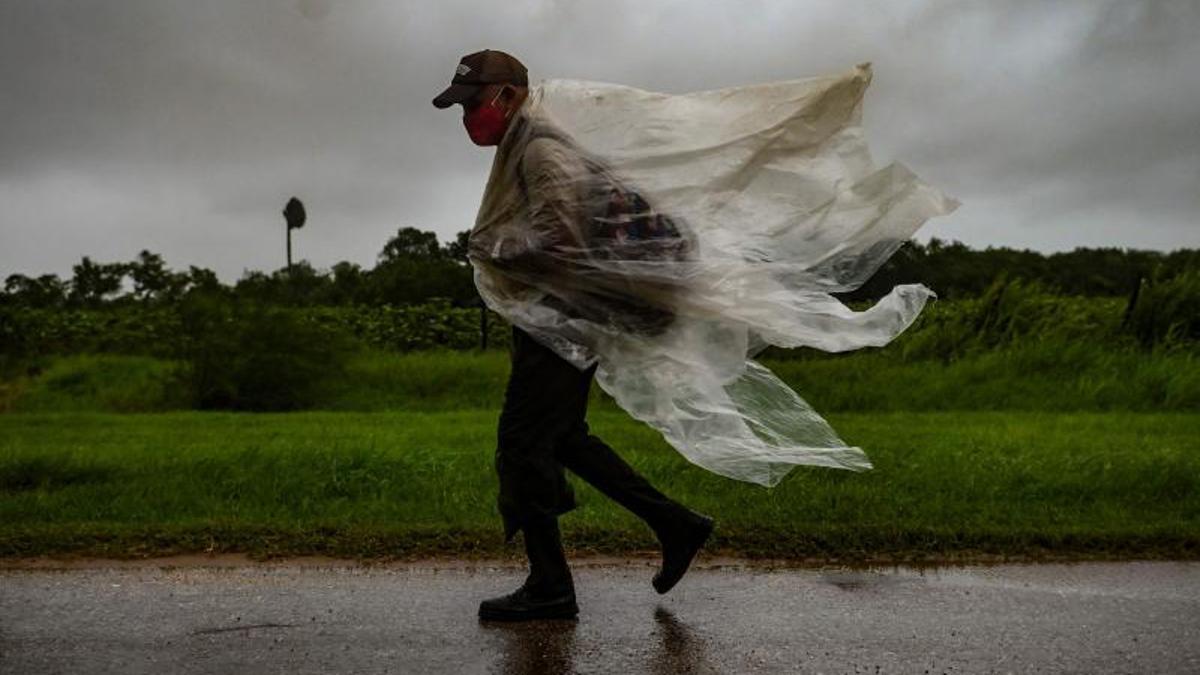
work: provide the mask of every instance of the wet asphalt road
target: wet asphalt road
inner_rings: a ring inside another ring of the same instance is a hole
[[[975,567],[936,570],[767,569],[734,565],[695,568],[668,596],[657,596],[649,585],[653,561],[638,561],[622,565],[575,565],[580,619],[515,625],[478,622],[475,613],[479,599],[516,588],[525,574],[516,566],[301,566],[276,564],[227,567],[158,567],[67,570],[0,570],[0,672],[7,673],[612,673],[1092,673],[1200,673],[1200,563],[1117,563]]]

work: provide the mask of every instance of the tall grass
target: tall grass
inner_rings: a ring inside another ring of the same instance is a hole
[[[47,369],[10,379],[0,391],[0,412],[56,411],[61,412],[83,411],[140,412],[190,408],[192,403],[189,391],[178,384],[183,363],[145,356],[119,356],[103,354],[79,354],[63,356],[50,360]]]
[[[1131,304],[1123,327],[1135,336],[1142,345],[1148,347],[1160,345],[1170,348],[1188,348],[1200,339],[1200,270],[1190,270],[1167,279],[1155,279],[1142,285]]]
[[[911,327],[882,349],[889,356],[907,361],[938,360],[946,363],[994,350],[1040,343],[1063,345],[1082,342],[1098,348],[1122,350],[1136,345],[1136,341],[1121,329],[1122,312],[1127,302],[1125,298],[1089,298],[1055,295],[1039,281],[1001,276],[978,297],[947,302],[935,301],[929,303]],[[803,357],[820,359],[824,356],[811,350],[798,350]]]
[[[759,357],[820,410],[1200,410],[1200,272],[1147,281],[1132,298],[1082,298],[1054,295],[1038,282],[1000,277],[979,298],[930,303],[912,326],[885,347],[833,354],[810,349],[767,350]],[[37,411],[73,410],[158,411],[193,406],[255,409],[406,410],[497,408],[501,403],[508,370],[507,351],[432,349],[408,351],[394,349],[420,320],[433,321],[436,315],[412,309],[401,318],[327,308],[308,320],[274,311],[250,313],[233,322],[226,307],[217,304],[193,316],[185,312],[180,326],[185,364],[139,356],[41,356],[28,363],[24,373],[0,383],[0,410]],[[462,345],[446,336],[471,330],[467,316],[457,316],[451,323],[430,325],[421,335],[445,337],[448,348]],[[337,326],[349,321],[357,334],[377,336],[388,344],[354,352]],[[595,404],[605,405],[609,399],[595,386]],[[191,404],[180,392],[191,388]]]
[[[492,457],[495,445],[494,411],[242,414],[185,412],[160,415],[61,414],[0,416],[0,556],[74,552],[110,555],[204,550],[351,555],[512,552],[502,544]],[[1195,557],[1200,554],[1200,417],[1179,414],[979,412],[837,414],[830,419],[845,439],[865,449],[876,467],[862,474],[801,466],[772,490],[720,477],[689,464],[653,430],[617,412],[593,411],[590,427],[664,492],[691,507],[716,516],[718,525],[710,552],[831,558],[882,557],[896,559],[984,553]],[[562,519],[568,546],[607,551],[654,550],[653,534],[639,520],[571,474],[580,507]]]
[[[1110,349],[1083,341],[1042,340],[1018,342],[946,361],[901,359],[884,349],[870,349],[825,359],[766,359],[762,361],[819,411],[1023,410],[1044,411],[1122,410],[1137,411],[1200,411],[1200,354],[1163,347],[1147,352],[1136,348]],[[347,361],[341,374],[327,378],[322,387],[313,391],[312,409],[348,411],[499,409],[510,367],[507,353],[440,350],[399,354],[374,351],[357,353]],[[85,355],[57,358],[43,374],[11,381],[0,395],[0,410],[27,412],[81,411],[146,412],[186,409],[193,405],[180,374],[186,365],[181,362],[115,355]],[[594,384],[591,405],[613,407],[612,399]]]
[[[764,363],[819,410],[832,411],[899,410],[1029,410],[1058,411],[1111,410],[1151,411],[1156,410],[1200,411],[1200,354],[1162,349],[1149,353],[1134,349],[1107,349],[1085,341],[1044,340],[1023,342],[963,356],[947,362],[937,360],[907,361],[879,349],[837,359],[768,361]]]
[[[1200,269],[1172,276],[1149,278],[1134,297],[1083,297],[1059,295],[1039,281],[1000,275],[979,297],[931,302],[913,325],[884,349],[906,360],[937,359],[948,361],[980,351],[1030,340],[1082,340],[1112,348],[1139,346],[1148,350],[1162,345],[1195,350],[1200,344]],[[0,306],[0,371],[10,372],[24,360],[52,354],[98,352],[172,357],[180,355],[180,341],[187,343],[189,304],[170,307],[121,306],[102,310],[21,308]],[[469,351],[480,344],[480,310],[439,303],[401,307],[300,307],[280,310],[299,325],[352,338],[375,350],[400,352],[447,348]],[[509,342],[509,327],[493,314],[488,314],[488,344],[503,349]],[[826,358],[823,352],[804,350],[767,350],[772,358]],[[858,310],[872,303],[863,300],[849,305]],[[219,299],[226,311],[238,303]]]

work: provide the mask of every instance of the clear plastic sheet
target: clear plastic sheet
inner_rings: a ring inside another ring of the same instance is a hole
[[[477,287],[488,306],[581,369],[598,362],[595,381],[634,417],[654,427],[688,460],[717,474],[770,487],[798,464],[861,470],[872,467],[861,447],[848,446],[810,405],[753,357],[767,346],[811,347],[833,353],[886,344],[911,325],[934,292],[920,284],[899,285],[867,310],[855,312],[829,294],[861,286],[927,219],[953,211],[959,205],[896,162],[879,169],[872,162],[860,124],[863,94],[871,79],[869,63],[834,75],[677,95],[662,94],[619,85],[573,80],[546,80],[532,87],[498,147],[468,249]]]

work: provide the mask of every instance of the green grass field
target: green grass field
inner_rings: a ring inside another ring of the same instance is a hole
[[[320,412],[281,414],[194,413],[124,414],[81,412],[0,414],[0,556],[74,553],[117,557],[199,551],[248,552],[256,556],[311,553],[360,557],[438,554],[489,555],[515,552],[502,542],[492,462],[497,408],[452,411]],[[986,556],[1123,557],[1200,557],[1200,415],[1183,412],[1089,412],[975,411],[827,413],[844,440],[865,448],[877,468],[863,473],[800,467],[773,490],[721,478],[687,463],[654,431],[603,405],[588,418],[596,432],[669,495],[718,519],[711,552],[833,560],[930,560]],[[643,524],[572,476],[581,507],[562,519],[568,547],[613,553],[654,549],[654,537]]]
[[[1200,413],[1200,351],[1146,353],[1135,350],[1107,349],[1085,341],[1026,341],[1007,348],[986,351],[946,363],[936,360],[906,361],[879,348],[811,358],[762,360],[820,412],[848,412],[963,410],[1059,411],[1068,412],[1097,410]],[[495,350],[484,353],[445,351],[398,353],[369,351],[354,355],[344,374],[325,383],[315,407],[322,410],[361,411],[499,409],[510,365],[507,352]],[[0,381],[0,412],[158,412],[190,408],[185,388],[174,378],[180,363],[151,357],[83,354],[50,358],[39,375]],[[619,410],[598,386],[594,386],[592,405],[604,410]]]

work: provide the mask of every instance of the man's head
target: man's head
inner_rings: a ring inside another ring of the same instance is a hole
[[[449,87],[433,99],[433,106],[444,109],[456,103],[463,106],[463,124],[474,143],[483,147],[498,144],[517,110],[524,101],[528,91],[527,70],[517,59],[506,53],[496,50],[482,50],[462,57]]]

